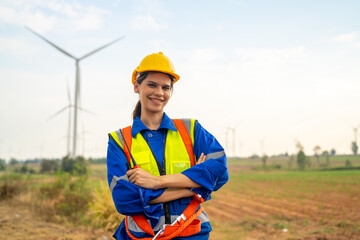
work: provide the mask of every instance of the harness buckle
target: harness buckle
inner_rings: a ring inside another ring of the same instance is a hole
[[[157,231],[159,232],[151,239],[153,240],[157,239],[159,236],[160,235],[164,232],[166,225],[167,224],[164,224],[161,230]]]

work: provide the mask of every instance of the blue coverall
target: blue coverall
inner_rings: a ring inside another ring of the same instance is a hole
[[[193,152],[198,160],[202,152],[207,156],[207,160],[184,171],[182,173],[198,184],[203,187],[189,189],[199,194],[206,200],[211,199],[211,192],[217,190],[225,184],[229,178],[224,150],[215,138],[209,133],[196,121]],[[147,189],[138,186],[123,179],[119,179],[116,183],[112,190],[112,195],[114,203],[118,212],[124,215],[135,215],[144,214],[147,219],[150,220],[152,227],[156,226],[161,216],[164,215],[163,203],[157,204],[149,204],[150,201],[157,198],[163,193],[164,189],[155,190]],[[145,138],[158,161],[163,167],[163,156],[166,131],[177,131],[172,120],[164,113],[163,119],[160,126],[157,130],[150,130],[137,117],[133,122],[131,133],[133,137],[140,133]],[[126,176],[127,168],[127,160],[124,154],[115,143],[113,139],[109,138],[107,156],[107,171],[109,187],[114,177]],[[180,215],[190,202],[191,197],[175,200],[170,202],[170,210],[171,214]],[[187,237],[178,237],[174,239],[189,239],[204,240],[209,238],[209,234],[211,227],[209,222],[205,222],[201,224],[201,230],[198,234]],[[130,239],[125,229],[124,220],[114,234],[115,239]],[[149,235],[145,234],[137,237],[152,237]]]

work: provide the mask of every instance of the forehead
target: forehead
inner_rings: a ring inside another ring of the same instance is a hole
[[[171,77],[166,74],[156,72],[153,72],[149,73],[144,81],[149,81],[154,82],[161,85],[171,85]]]

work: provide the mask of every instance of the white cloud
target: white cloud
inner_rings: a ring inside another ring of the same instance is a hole
[[[6,22],[18,25],[23,25],[36,26],[37,31],[41,32],[42,33],[52,28],[57,22],[58,21],[56,17],[52,16],[47,16],[42,12],[37,10],[33,12],[27,12],[27,10],[23,10],[22,12],[15,11],[12,9],[4,7],[0,7],[0,19],[2,19]]]
[[[20,54],[24,54],[24,50],[29,49],[25,46],[27,45],[22,41],[18,39],[12,38],[0,38],[0,53],[8,53],[15,54],[13,53]]]
[[[297,46],[292,48],[278,49],[262,48],[264,49],[248,48],[239,48],[234,51],[245,61],[257,61],[271,63],[287,62],[293,60],[300,58],[306,55],[306,50],[304,46]]]
[[[132,26],[134,29],[141,30],[156,30],[165,29],[169,26],[165,23],[161,24],[155,20],[154,16],[150,14],[145,14],[147,15],[139,15],[135,16],[132,22]]]
[[[353,43],[358,38],[358,34],[353,32],[354,33],[341,34],[331,39],[334,41],[340,43]]]
[[[360,42],[357,42],[353,44],[356,48],[360,48]]]
[[[198,49],[192,52],[191,53],[189,57],[189,61],[193,63],[206,63],[211,62],[215,60],[224,60],[224,58],[225,58],[223,54],[219,52],[219,50],[215,48],[207,48],[205,49]]]
[[[76,30],[92,30],[101,29],[103,22],[103,16],[110,13],[109,12],[94,6],[82,5],[78,3],[56,2],[39,0],[35,2],[21,1],[14,1],[5,3],[4,5],[0,7],[0,19],[8,23],[19,25],[25,25],[36,28],[39,33],[43,33],[51,29],[61,26],[69,26]]]

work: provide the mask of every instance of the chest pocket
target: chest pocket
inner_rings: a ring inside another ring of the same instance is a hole
[[[151,152],[147,151],[144,151],[140,152],[132,153],[133,156],[136,161],[136,162],[140,168],[150,173],[152,173],[151,170],[151,160],[150,156]]]
[[[182,161],[172,161],[171,166],[171,174],[180,173],[185,170],[191,167],[190,162],[186,161],[188,162]]]

